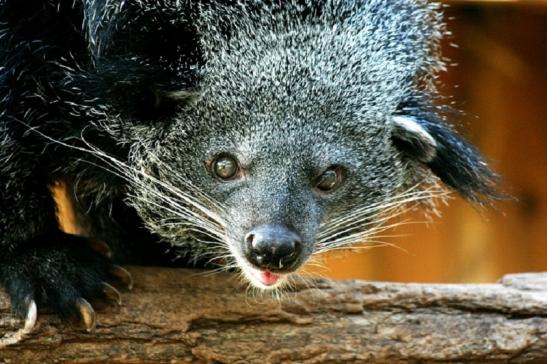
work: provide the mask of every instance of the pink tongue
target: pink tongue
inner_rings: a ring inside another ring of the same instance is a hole
[[[259,277],[261,281],[264,285],[272,285],[276,283],[280,277],[280,276],[268,271],[261,271],[263,272],[259,272]]]

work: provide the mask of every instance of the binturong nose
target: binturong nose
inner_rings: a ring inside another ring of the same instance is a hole
[[[245,238],[246,250],[246,259],[259,269],[279,272],[290,271],[298,260],[302,251],[302,246],[300,237],[294,232],[284,225],[262,225],[257,227],[247,234]]]

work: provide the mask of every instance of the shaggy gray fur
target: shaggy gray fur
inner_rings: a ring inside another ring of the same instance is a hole
[[[0,186],[0,283],[8,292],[17,311],[24,314],[37,304],[70,316],[83,298],[101,297],[112,262],[86,247],[87,238],[105,239],[113,248],[115,262],[162,263],[166,244],[177,256],[243,270],[244,276],[257,286],[256,272],[247,259],[246,233],[263,225],[288,229],[277,236],[298,236],[302,246],[295,264],[278,272],[290,274],[315,254],[365,241],[389,226],[389,219],[409,206],[442,195],[441,186],[448,186],[470,200],[479,203],[498,196],[494,189],[495,177],[478,153],[443,121],[436,88],[437,74],[445,68],[439,52],[441,38],[446,33],[439,4],[421,0],[291,0],[215,1],[27,0],[0,0]],[[48,188],[56,179],[71,182],[86,238],[60,232],[55,217],[55,207]],[[217,157],[230,155],[240,165],[237,178],[222,182],[210,169]],[[317,180],[329,167],[343,172],[344,179],[337,189],[325,193],[317,188]]]

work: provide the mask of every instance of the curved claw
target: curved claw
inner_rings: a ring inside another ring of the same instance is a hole
[[[108,258],[112,258],[112,251],[110,248],[104,241],[95,239],[89,239],[89,244],[92,249]]]
[[[25,322],[23,329],[24,333],[29,333],[34,329],[37,319],[37,306],[35,301],[31,299],[29,305]]]
[[[91,305],[86,299],[80,298],[76,304],[82,320],[86,328],[86,332],[93,332],[96,326],[95,313]]]
[[[110,271],[111,275],[117,278],[126,285],[130,291],[133,287],[133,280],[131,274],[124,268],[118,265],[113,265]]]
[[[103,287],[103,292],[107,298],[117,302],[117,304],[121,306],[122,305],[122,301],[120,292],[115,288],[111,285],[105,282],[102,283]]]
[[[25,320],[24,327],[13,333],[9,333],[0,338],[0,349],[6,346],[15,344],[19,342],[27,335],[33,331],[35,327],[37,319],[37,305],[33,299],[29,299],[29,303]]]

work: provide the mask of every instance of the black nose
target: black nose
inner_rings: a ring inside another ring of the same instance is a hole
[[[299,259],[302,248],[300,238],[297,234],[290,230],[285,225],[263,225],[254,229],[246,235],[245,239],[246,249],[246,256],[250,263],[261,269],[277,271],[289,271]]]

